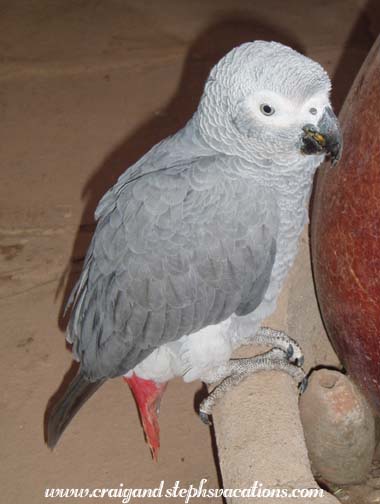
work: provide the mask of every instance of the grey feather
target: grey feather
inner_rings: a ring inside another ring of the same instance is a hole
[[[96,211],[97,227],[85,261],[84,269],[70,300],[73,308],[68,330],[68,339],[73,342],[75,356],[81,363],[81,371],[86,379],[95,380],[126,374],[157,348],[234,315],[243,316],[254,311],[256,318],[249,321],[253,326],[272,309],[282,282],[295,256],[297,240],[304,223],[304,206],[310,191],[313,174],[323,156],[304,156],[298,147],[303,124],[318,119],[309,115],[310,100],[316,98],[320,115],[329,103],[330,80],[318,64],[280,44],[259,42],[244,44],[227,54],[212,70],[198,109],[187,125],[175,135],[158,144],[120,177],[116,185],[104,195]],[[258,100],[275,100],[276,106],[285,108],[278,117],[288,117],[288,123],[261,116]],[[237,329],[234,337],[243,340]]]
[[[121,176],[115,186],[104,195],[96,210],[97,227],[86,256],[82,273],[68,301],[72,309],[67,335],[81,369],[49,418],[48,446],[54,446],[67,424],[79,408],[107,378],[125,374],[141,363],[135,371],[139,376],[160,381],[185,373],[186,379],[209,378],[213,366],[222,364],[220,358],[228,359],[233,348],[242,344],[254,333],[263,319],[273,311],[282,284],[296,254],[298,238],[306,220],[305,205],[310,193],[313,176],[324,155],[318,151],[306,152],[301,148],[306,126],[316,128],[324,117],[333,117],[329,96],[331,84],[327,74],[317,63],[278,43],[258,41],[241,45],[229,53],[212,69],[199,105],[193,117],[182,130],[155,146]],[[227,320],[228,324],[227,342],[222,328],[197,333],[201,328]],[[340,130],[335,123],[329,134],[336,137],[333,144],[339,146]],[[142,363],[154,350],[171,342],[167,347]],[[263,104],[272,107],[270,117],[263,113]],[[208,349],[204,359],[199,357],[204,348]]]
[[[72,316],[74,322],[69,330],[76,357],[81,361],[83,374],[92,380],[124,374],[135,366],[147,355],[159,346],[196,331],[208,324],[218,323],[237,311],[246,312],[248,306],[259,304],[270,276],[274,255],[271,244],[275,238],[276,225],[266,194],[241,182],[236,176],[233,158],[225,160],[222,155],[196,156],[187,162],[168,166],[176,144],[161,145],[158,167],[153,164],[158,151],[153,149],[145,172],[141,164],[132,170],[129,179],[123,175],[119,182],[101,202],[97,212],[99,220],[77,293]],[[252,288],[260,278],[260,287]],[[136,170],[140,175],[134,180]],[[262,230],[264,225],[266,232],[264,237]]]

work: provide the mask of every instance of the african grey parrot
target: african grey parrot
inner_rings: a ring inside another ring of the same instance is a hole
[[[158,144],[126,171],[100,201],[96,211],[97,227],[85,259],[83,270],[71,297],[72,311],[66,336],[81,367],[65,394],[52,410],[48,425],[48,446],[53,447],[77,410],[108,378],[123,376],[131,387],[139,407],[147,440],[155,457],[159,446],[158,405],[167,381],[179,375],[187,382],[200,379],[208,383],[223,380],[201,405],[201,416],[206,422],[216,398],[232,384],[239,382],[248,373],[263,369],[281,369],[301,381],[304,375],[301,368],[303,357],[299,346],[284,333],[259,327],[261,320],[272,312],[283,281],[296,255],[298,238],[307,218],[306,207],[315,170],[328,153],[335,162],[341,154],[341,133],[329,100],[331,84],[327,74],[320,65],[288,47],[272,42],[255,41],[241,45],[230,52],[212,69],[196,112],[182,130]],[[233,350],[244,343],[253,341],[272,345],[272,350],[251,359],[230,359]]]

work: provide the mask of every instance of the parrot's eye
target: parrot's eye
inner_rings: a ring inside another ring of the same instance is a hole
[[[274,114],[275,110],[273,107],[267,104],[261,104],[260,106],[260,110],[262,113],[263,114],[267,116],[270,116]]]
[[[312,115],[316,115],[317,113],[317,109],[313,107],[309,109],[309,111]]]

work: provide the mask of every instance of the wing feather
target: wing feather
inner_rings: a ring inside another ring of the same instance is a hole
[[[236,174],[233,158],[226,160],[217,155],[154,171],[154,163],[148,163],[145,171],[140,166],[136,177],[123,175],[116,186],[103,197],[97,210],[98,223],[74,297],[74,304],[69,327],[68,339],[73,342],[75,355],[80,360],[84,374],[92,380],[124,374],[135,366],[153,350],[164,344],[196,331],[209,324],[216,324],[235,313],[246,314],[261,302],[268,284],[275,256],[276,216],[270,197],[248,180],[243,181]]]

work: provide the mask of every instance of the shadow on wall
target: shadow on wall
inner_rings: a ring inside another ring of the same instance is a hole
[[[87,182],[83,190],[84,208],[74,244],[70,261],[62,277],[57,292],[57,297],[64,291],[63,298],[58,317],[58,324],[61,330],[66,330],[69,314],[64,315],[64,309],[71,291],[79,276],[83,264],[83,260],[95,229],[94,212],[101,197],[116,181],[123,172],[159,141],[181,128],[190,118],[196,109],[209,72],[216,62],[230,50],[238,45],[257,39],[268,40],[276,40],[303,52],[303,47],[287,32],[280,33],[274,28],[253,19],[248,15],[233,13],[217,22],[199,35],[189,50],[177,91],[170,102],[158,116],[154,116],[123,141],[104,160]],[[74,361],[58,388],[50,399],[44,415],[44,433],[46,441],[47,421],[52,407],[62,395],[77,372],[78,364]],[[207,393],[203,388],[197,396],[199,402]],[[213,447],[215,458],[217,460],[215,441]]]
[[[343,53],[332,78],[333,85],[332,100],[336,112],[339,112],[355,78],[363,62],[380,32],[380,2],[377,0],[369,0],[365,7],[358,18],[345,44]]]
[[[343,53],[338,63],[332,79],[333,86],[332,93],[332,102],[336,113],[339,113],[350,90],[351,86],[365,59],[380,32],[380,2],[377,0],[369,0],[357,19],[345,44]],[[309,218],[311,221],[313,204],[319,171],[318,169],[314,178],[313,190],[310,199],[309,212]]]
[[[153,117],[117,146],[105,159],[87,182],[82,193],[84,208],[69,263],[63,275],[57,292],[57,296],[64,290],[63,301],[59,311],[58,324],[63,331],[66,327],[68,318],[63,316],[64,308],[70,293],[80,273],[86,251],[91,240],[95,225],[93,216],[97,205],[101,197],[116,181],[119,176],[154,145],[167,136],[174,133],[183,126],[196,110],[208,73],[217,61],[230,50],[242,43],[258,39],[279,41],[303,53],[303,48],[291,33],[278,31],[275,27],[269,26],[243,13],[233,13],[220,20],[200,34],[190,48],[185,63],[178,89],[171,101],[159,114]],[[380,1],[370,0],[358,19],[345,45],[345,49],[333,77],[333,102],[337,112],[340,108],[360,67],[380,30]]]
[[[72,252],[70,262],[61,280],[59,292],[64,289],[63,301],[59,314],[59,327],[64,331],[68,321],[63,315],[63,309],[82,268],[83,260],[95,227],[93,216],[97,205],[103,194],[114,184],[121,173],[135,162],[155,144],[167,136],[174,133],[186,123],[196,109],[209,71],[218,60],[230,50],[242,43],[258,39],[279,41],[304,53],[303,48],[291,33],[280,32],[274,27],[266,25],[248,15],[233,13],[217,22],[199,35],[189,50],[177,91],[170,103],[160,112],[140,127],[109,154],[87,182],[81,194],[85,204]],[[335,108],[338,112],[354,79],[380,28],[380,1],[370,0],[359,17],[345,45],[345,49],[333,77],[333,93],[332,97]]]

